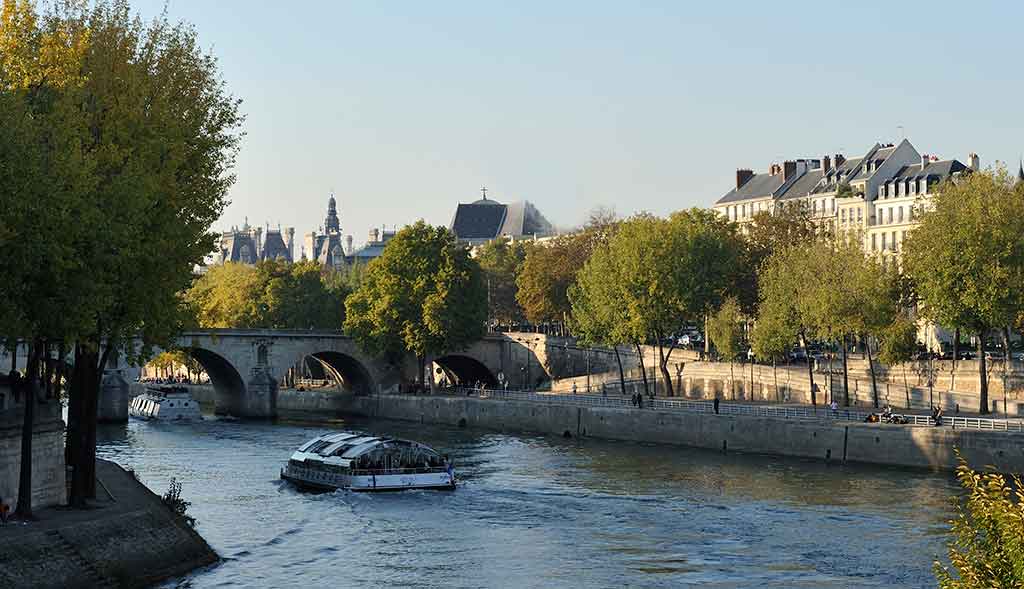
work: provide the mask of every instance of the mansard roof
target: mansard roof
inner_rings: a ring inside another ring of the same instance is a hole
[[[287,261],[291,261],[291,257],[280,231],[272,230],[268,230],[266,234],[265,240],[263,245],[263,249],[260,253],[260,260],[275,259],[283,259]]]
[[[939,161],[931,161],[926,164],[922,171],[922,164],[919,163],[903,167],[893,178],[887,182],[910,179],[927,178],[936,177],[940,179],[944,179],[954,174],[967,169],[966,165],[954,159]]]

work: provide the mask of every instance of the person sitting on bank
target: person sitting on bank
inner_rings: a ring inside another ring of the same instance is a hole
[[[933,411],[932,417],[935,426],[941,426],[942,422],[942,411],[941,406],[934,406]]]

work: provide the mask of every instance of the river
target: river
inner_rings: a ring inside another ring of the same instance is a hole
[[[931,562],[942,554],[954,483],[948,474],[874,467],[830,465],[795,459],[717,453],[676,447],[495,433],[400,422],[359,420],[322,424],[220,421],[210,418],[190,426],[132,421],[126,426],[100,428],[99,455],[132,469],[153,491],[163,494],[172,476],[180,481],[199,530],[225,562],[172,583],[169,587],[680,587],[934,587]],[[419,439],[454,458],[461,485],[455,492],[421,491],[381,494],[301,493],[279,480],[279,468],[298,445],[324,431],[343,429]]]

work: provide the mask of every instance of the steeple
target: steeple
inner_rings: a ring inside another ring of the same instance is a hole
[[[328,204],[327,216],[325,219],[325,231],[328,233],[340,233],[340,222],[337,214],[335,197],[332,192]]]

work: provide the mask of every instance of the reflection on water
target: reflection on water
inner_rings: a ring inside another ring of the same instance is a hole
[[[227,561],[181,581],[189,586],[422,587],[676,587],[680,586],[871,587],[934,586],[930,562],[943,551],[944,521],[951,515],[947,499],[955,490],[949,475],[891,469],[828,465],[810,461],[718,453],[665,446],[496,434],[390,421],[351,421],[334,426],[210,421],[188,425],[136,422],[100,431],[100,455],[134,469],[152,490],[163,493],[171,476],[179,479],[202,534]],[[280,465],[299,444],[326,430],[348,429],[417,439],[453,456],[462,484],[455,492],[419,491],[388,494],[302,494],[278,480]]]

